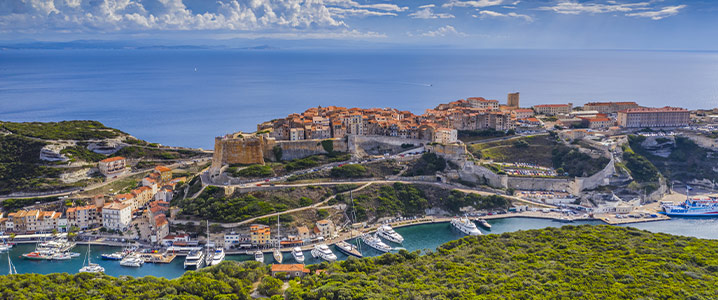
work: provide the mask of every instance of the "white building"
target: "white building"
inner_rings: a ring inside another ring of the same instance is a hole
[[[119,157],[113,157],[102,160],[98,163],[98,167],[101,173],[107,177],[123,174],[126,170],[126,158],[117,156]]]
[[[102,210],[102,222],[104,227],[108,229],[123,231],[127,230],[131,222],[132,213],[130,205],[117,202],[113,202],[104,206]]]
[[[434,134],[434,142],[442,144],[447,144],[456,143],[458,139],[457,131],[456,129],[446,128],[437,128]]]

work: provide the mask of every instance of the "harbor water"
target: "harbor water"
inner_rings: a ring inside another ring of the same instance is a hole
[[[77,273],[82,266],[86,251],[86,245],[78,245],[72,251],[83,255],[66,261],[38,261],[22,259],[21,255],[34,250],[36,244],[17,244],[9,252],[0,255],[0,274],[8,274],[7,254],[11,256],[14,265],[19,273],[38,273],[42,274],[57,273]],[[433,250],[443,243],[465,236],[454,228],[448,223],[431,223],[398,228],[394,229],[406,239],[402,245],[385,242],[396,249],[402,248],[411,251],[429,249]],[[103,246],[92,246],[92,261],[98,263],[105,268],[105,273],[112,276],[130,275],[135,277],[150,276],[172,278],[177,278],[185,272],[183,268],[184,257],[178,257],[172,262],[168,264],[154,264],[146,263],[141,268],[124,267],[120,266],[118,261],[101,260],[101,254],[116,252],[122,248]],[[718,218],[676,218],[672,220],[621,225],[633,227],[653,232],[657,232],[711,239],[718,239]],[[528,218],[507,218],[487,221],[492,225],[491,230],[479,227],[484,234],[493,234],[551,227],[559,227],[567,224],[555,220]],[[361,250],[364,257],[380,255],[381,253],[361,243]],[[244,255],[228,255],[225,260],[240,261],[252,260],[252,256]],[[321,263],[321,259],[314,259],[309,251],[305,251],[305,264]],[[339,260],[343,260],[348,257],[341,252],[333,245],[329,248],[336,254]],[[599,221],[577,221],[569,224],[574,225],[586,224],[597,225],[604,224]],[[284,263],[295,263],[290,252],[284,252]],[[271,253],[265,253],[265,263],[270,263],[274,261]]]

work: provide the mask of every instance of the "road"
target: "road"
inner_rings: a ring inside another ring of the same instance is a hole
[[[465,144],[471,145],[476,144],[480,144],[493,142],[507,140],[514,139],[531,136],[538,136],[547,135],[550,133],[546,132],[538,132],[540,133],[522,134],[514,135],[487,139],[471,141]]]

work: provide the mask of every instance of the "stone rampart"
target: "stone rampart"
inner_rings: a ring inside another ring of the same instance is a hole
[[[282,150],[282,160],[290,160],[307,157],[312,155],[323,154],[327,154],[327,153],[322,144],[322,140],[318,139],[314,140],[287,141],[285,140],[277,141],[270,141],[264,151],[264,158],[267,160],[275,160],[273,149],[275,146],[279,146]],[[333,150],[336,152],[347,152],[347,142],[343,139],[330,139],[333,143]]]
[[[348,135],[348,143],[347,147],[350,152],[359,156],[362,156],[366,154],[371,155],[375,155],[387,153],[397,153],[406,150],[400,146],[407,144],[412,144],[418,147],[427,143],[430,141],[419,139],[414,139],[389,136],[370,136]]]

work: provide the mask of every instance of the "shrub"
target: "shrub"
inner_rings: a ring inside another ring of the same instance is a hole
[[[345,166],[336,167],[331,170],[331,178],[356,178],[363,177],[367,174],[367,170],[364,166],[357,164],[343,165]]]

